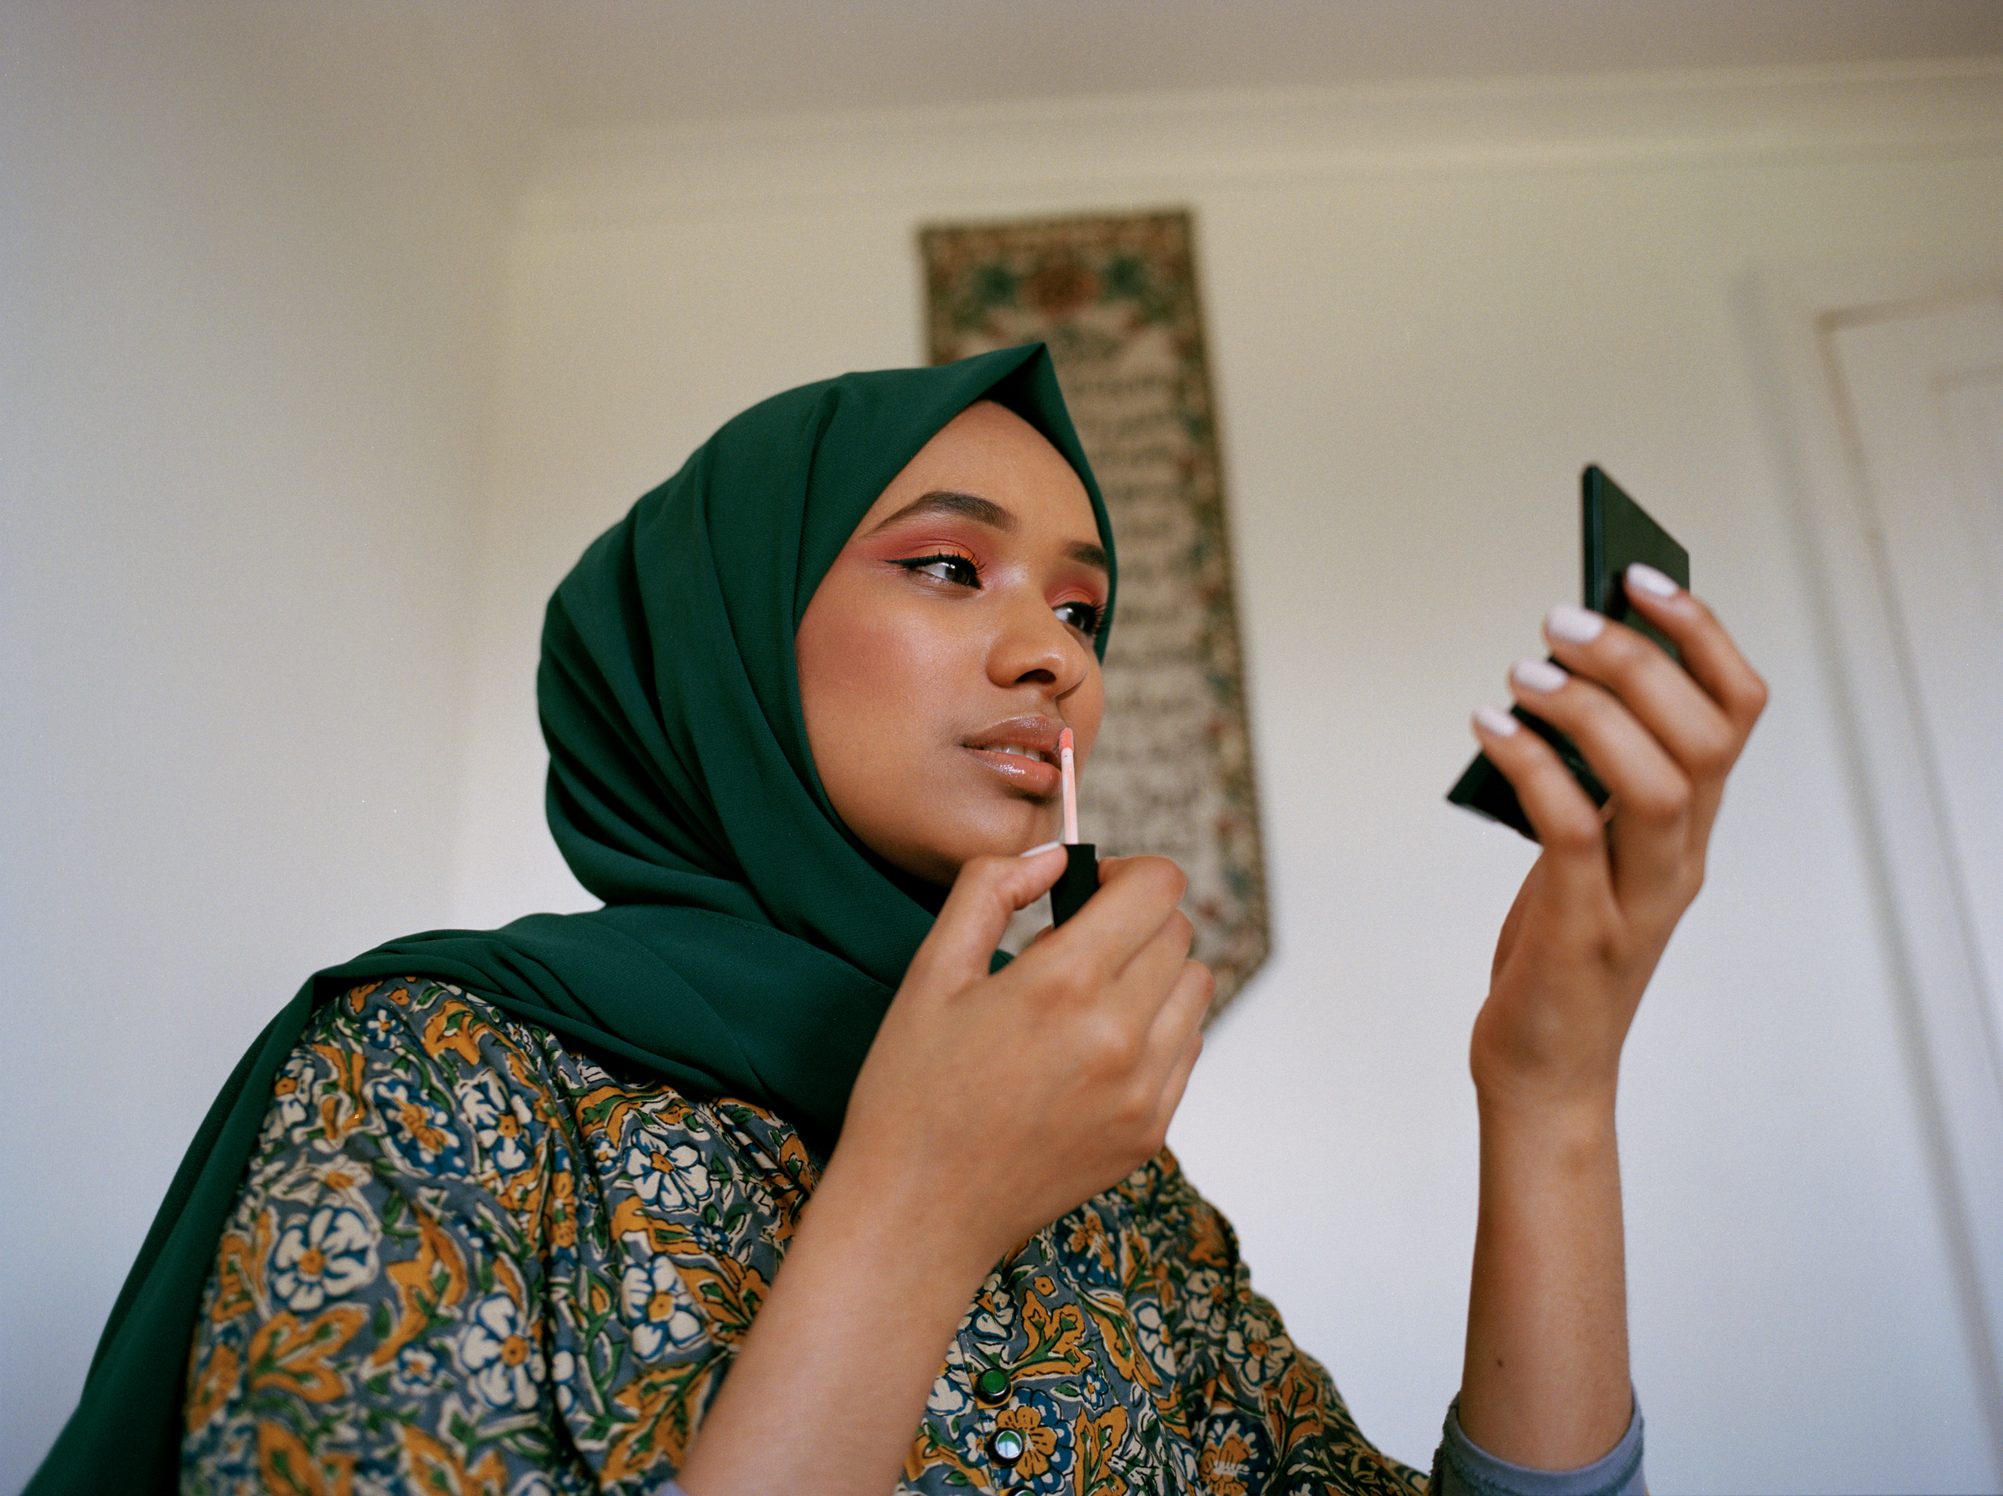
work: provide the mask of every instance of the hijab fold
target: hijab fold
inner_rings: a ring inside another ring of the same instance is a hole
[[[104,1328],[79,1402],[26,1494],[174,1491],[178,1478],[186,1361],[201,1294],[280,1071],[318,1006],[357,983],[418,975],[461,987],[520,1019],[695,1097],[736,1096],[774,1109],[823,1160],[835,1145],[850,1090],[879,1024],[946,894],[878,857],[838,817],[812,765],[792,644],[815,588],[879,494],[941,427],[976,400],[996,400],[1042,432],[1079,473],[1110,557],[1112,525],[1064,404],[1046,345],[1034,342],[932,367],[854,372],[782,392],[735,416],[585,550],[546,606],[536,700],[550,759],[544,806],[557,845],[576,877],[604,906],[581,914],[530,913],[494,930],[439,929],[402,936],[313,974],[254,1040],[221,1089],[182,1160]],[[1103,660],[1114,599],[1095,647]]]

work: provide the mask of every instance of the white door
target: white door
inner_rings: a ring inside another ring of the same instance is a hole
[[[1989,1054],[2003,1085],[2003,745],[2003,286],[1972,289],[1919,304],[1867,309],[1827,320],[1833,379],[1855,434],[1854,469],[1880,577],[1904,635],[1897,643],[1909,685],[1908,703],[1930,756],[1911,770],[1937,775],[1941,836],[1965,894],[1972,960],[1984,992]]]
[[[1822,629],[1833,649],[1832,687],[1848,730],[1843,743],[1868,827],[1887,944],[1899,969],[1903,1017],[1910,1027],[1964,1316],[1969,1358],[1992,1420],[1992,1446],[2003,1471],[2003,263],[1988,266],[1775,268],[1755,278],[1752,300],[1759,344],[1778,401],[1799,537],[1818,574]]]

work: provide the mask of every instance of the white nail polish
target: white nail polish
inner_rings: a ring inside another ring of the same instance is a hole
[[[1504,711],[1489,705],[1483,705],[1476,710],[1475,717],[1482,727],[1493,734],[1506,737],[1515,733],[1520,725],[1516,718]]]
[[[1663,599],[1672,596],[1679,590],[1677,584],[1664,573],[1640,561],[1629,564],[1625,574],[1627,584],[1653,596]]]
[[[1592,610],[1567,603],[1559,603],[1550,610],[1546,618],[1546,627],[1551,637],[1568,642],[1583,644],[1592,642],[1603,630],[1605,621],[1604,616]]]
[[[1061,841],[1054,840],[1026,850],[1018,855],[1024,858],[1028,858],[1058,847],[1062,845]]]
[[[1569,678],[1569,673],[1549,661],[1526,657],[1516,662],[1512,669],[1512,675],[1518,684],[1529,690],[1539,692],[1552,692],[1563,686]]]

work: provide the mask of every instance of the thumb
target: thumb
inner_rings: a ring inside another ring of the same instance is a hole
[[[927,984],[938,983],[954,991],[989,973],[991,959],[1013,914],[1050,890],[1067,865],[1067,855],[1058,843],[1021,855],[980,856],[965,862],[929,933],[912,960],[913,973]]]

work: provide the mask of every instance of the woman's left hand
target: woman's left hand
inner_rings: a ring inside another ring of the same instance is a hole
[[[1604,809],[1597,807],[1550,746],[1531,730],[1501,736],[1475,724],[1484,752],[1512,784],[1543,848],[1505,918],[1494,957],[1489,993],[1474,1026],[1469,1062],[1482,1105],[1511,1113],[1593,1110],[1610,1116],[1621,1049],[1644,990],[1679,920],[1702,886],[1707,845],[1728,775],[1767,703],[1768,690],[1706,604],[1687,591],[1656,597],[1629,579],[1625,590],[1635,609],[1681,650],[1682,666],[1647,635],[1594,612],[1560,605],[1544,621],[1551,652],[1568,675],[1553,691],[1533,690],[1512,672],[1510,687],[1522,707],[1569,736],[1611,795]],[[1601,626],[1591,639],[1566,638],[1560,631],[1568,620]]]

